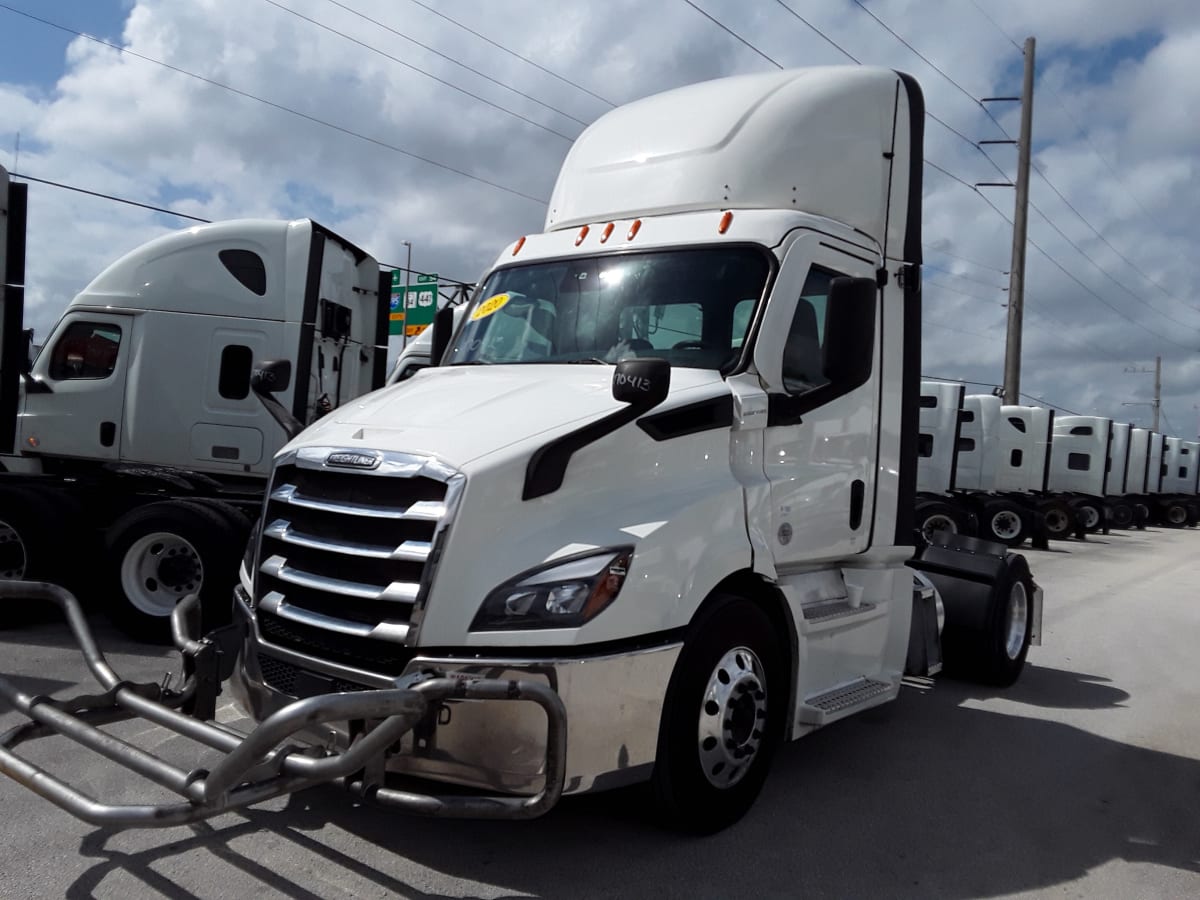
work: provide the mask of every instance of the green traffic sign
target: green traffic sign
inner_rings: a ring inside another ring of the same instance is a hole
[[[420,274],[415,277],[415,282],[405,285],[405,272],[393,269],[389,321],[389,334],[405,334],[408,338],[418,335],[432,324],[438,306],[438,274]]]

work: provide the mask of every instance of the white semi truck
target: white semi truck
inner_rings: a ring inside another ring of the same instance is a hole
[[[922,94],[912,77],[879,68],[829,67],[720,79],[646,98],[605,114],[575,142],[561,169],[542,232],[506,246],[457,325],[448,308],[436,320],[428,369],[323,416],[276,455],[260,525],[242,560],[234,625],[197,640],[188,629],[198,603],[189,596],[172,615],[187,677],[180,686],[126,686],[103,660],[70,594],[44,585],[0,584],[0,595],[43,598],[64,608],[105,697],[45,704],[0,677],[0,694],[31,721],[0,746],[0,770],[86,821],[138,828],[175,824],[331,780],[395,809],[444,816],[534,817],[561,797],[649,779],[663,817],[686,830],[711,831],[735,822],[757,798],[778,744],[897,697],[905,671],[928,676],[946,665],[997,685],[1015,681],[1040,630],[1042,598],[1024,559],[1001,545],[961,538],[914,552],[920,353]],[[18,754],[20,742],[49,730],[60,732],[180,794],[178,803],[126,806],[101,802]],[[216,765],[190,771],[104,737],[87,720],[125,715],[151,720],[224,753]],[[245,735],[208,721],[221,679],[258,726]],[[264,363],[258,385],[264,392],[287,385],[289,364]]]
[[[17,202],[3,218],[9,240],[0,414],[0,578],[57,581],[102,595],[115,621],[140,638],[169,638],[169,615],[180,597],[200,591],[213,613],[234,585],[237,562],[259,508],[274,455],[289,436],[250,389],[255,362],[268,357],[291,360],[297,373],[276,411],[305,424],[384,383],[391,277],[368,254],[313,221],[240,220],[192,227],[153,240],[113,262],[73,299],[33,360],[22,319],[24,185],[12,185]],[[0,199],[10,196],[7,173],[0,169]],[[4,609],[0,617],[9,620],[19,611]]]

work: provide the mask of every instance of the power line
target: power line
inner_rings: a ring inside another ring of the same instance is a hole
[[[529,94],[458,60],[453,57],[419,41],[382,22],[354,9],[338,0],[325,0],[329,3],[341,9],[391,33],[459,67],[475,74],[497,85],[577,123],[586,126],[588,122],[554,106],[544,102]]]
[[[8,173],[13,177],[91,196],[185,219],[205,224],[210,224],[211,220],[153,205],[58,182],[27,175],[16,172]]]
[[[962,261],[974,266],[996,272],[1002,275],[1009,274],[1007,270],[973,260],[956,254],[931,244],[923,244],[924,248],[931,253],[938,254]]]
[[[34,15],[0,2],[0,8],[7,11],[63,32],[68,33],[144,61],[154,64],[280,111],[419,161],[544,206],[548,201],[424,156],[387,142],[330,122],[179,67]]]
[[[778,69],[784,69],[783,65],[771,57],[749,41],[704,10],[691,0],[683,0],[686,4],[745,46]]]
[[[957,288],[935,279],[926,278],[922,280],[925,285],[937,286],[954,293],[986,303],[993,303],[1000,302],[999,298],[993,297],[989,298]]]
[[[789,13],[822,38],[829,44],[849,59],[856,64],[861,65],[861,62],[814,25],[781,0],[775,1]]]
[[[1023,54],[1023,48],[982,8],[976,0],[971,0],[972,4],[996,29],[999,33],[1015,47],[1019,53]]]
[[[1185,323],[1157,309],[1104,269],[1100,265],[1053,222],[1031,201],[1030,205],[1053,230],[1103,275],[1123,290],[1138,302],[1143,304],[1152,311],[1182,327],[1195,330],[1196,326]]]
[[[903,37],[894,30],[874,13],[860,0],[852,0],[853,3],[913,53],[951,84],[974,104],[983,108],[979,100],[962,86]]]
[[[922,324],[939,328],[962,335],[974,337],[991,342],[995,342],[1001,340],[994,335],[985,335],[980,333],[957,328],[943,324],[925,317]]]
[[[1036,401],[1046,407],[1061,410],[1071,415],[1084,415],[1059,404],[1052,403],[1048,400],[1029,394],[1021,393],[1020,396]]]
[[[505,53],[582,92],[611,107],[615,107],[617,104],[579,84],[557,73],[527,57],[507,47],[419,0],[408,0],[412,3],[482,40]]]
[[[572,137],[522,114],[487,99],[365,42],[273,0],[263,0],[268,4],[282,11],[388,59],[457,92],[542,130],[568,141],[573,141]],[[508,87],[483,74],[483,76],[504,88]],[[540,103],[525,93],[521,95]]]
[[[957,273],[951,270],[928,263],[925,263],[924,268],[942,272],[948,277],[968,282],[979,285],[999,291],[1007,291],[1006,287],[1001,285]]]

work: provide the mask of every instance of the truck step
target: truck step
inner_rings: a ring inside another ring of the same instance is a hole
[[[865,602],[854,605],[847,598],[833,601],[812,604],[803,606],[803,616],[805,621],[810,624],[818,624],[848,617],[866,614],[876,609],[876,604]]]
[[[866,678],[860,678],[850,683],[814,696],[807,698],[800,708],[799,719],[802,724],[820,726],[857,711],[885,701],[895,688],[890,682]]]

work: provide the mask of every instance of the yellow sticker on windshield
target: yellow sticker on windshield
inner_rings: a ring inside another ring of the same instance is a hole
[[[509,300],[511,296],[507,293],[501,293],[488,298],[481,303],[470,316],[471,321],[479,320],[491,315],[503,307]]]

